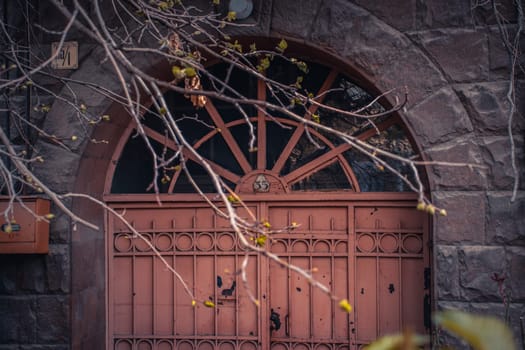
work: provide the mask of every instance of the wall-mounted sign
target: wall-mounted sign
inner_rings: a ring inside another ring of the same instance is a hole
[[[64,42],[59,51],[59,42],[52,43],[52,56],[56,55],[51,65],[54,69],[78,69],[78,42],[73,41],[71,42]]]

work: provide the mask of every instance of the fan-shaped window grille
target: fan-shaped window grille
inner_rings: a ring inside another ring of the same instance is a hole
[[[376,192],[395,191],[408,191],[408,186],[401,178],[381,168],[369,157],[334,135],[292,119],[284,113],[259,110],[250,105],[242,105],[247,118],[233,105],[209,98],[204,108],[196,109],[186,97],[170,91],[165,96],[172,114],[185,137],[231,188],[239,192],[248,192],[254,190],[252,185],[262,173],[272,192],[317,191],[372,191]],[[380,103],[374,102],[374,97],[356,84],[348,77],[322,65],[310,63],[308,74],[301,73],[294,64],[276,59],[266,73],[268,77],[288,85],[294,84],[299,76],[304,76],[301,86],[301,92],[320,96],[317,100],[334,108],[330,110],[317,108],[315,104],[286,106],[291,110],[301,116],[317,115],[321,124],[347,133],[378,148],[406,157],[412,157],[416,155],[399,117],[395,115],[387,115],[374,119],[374,125],[366,118],[351,117],[338,113],[337,109],[361,110],[368,115],[386,110]],[[149,193],[154,191],[153,180],[162,193],[195,193],[194,183],[205,193],[217,192],[210,177],[195,156],[185,152],[185,163],[194,184],[178,164],[178,159],[160,169],[154,180],[153,157],[142,137],[132,132],[120,156],[114,173],[111,193]],[[263,99],[278,104],[286,99],[281,94],[269,91],[265,83],[220,63],[210,69],[212,73],[223,79],[229,74],[227,83],[248,98]],[[178,149],[167,135],[162,117],[152,110],[144,115],[144,129],[154,152],[164,159],[170,159]],[[384,159],[390,166],[411,180],[411,174],[407,166],[401,162]],[[250,129],[256,137],[255,147],[250,147]],[[211,83],[203,81],[204,85]]]

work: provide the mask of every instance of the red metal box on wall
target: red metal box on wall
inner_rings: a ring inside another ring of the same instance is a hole
[[[20,254],[43,253],[48,253],[49,231],[49,223],[43,219],[39,218],[49,213],[50,209],[50,201],[43,198],[23,198],[24,207],[18,202],[13,202],[13,215],[8,214],[8,221],[3,214],[9,205],[8,201],[4,199],[0,199],[0,234],[0,254]]]

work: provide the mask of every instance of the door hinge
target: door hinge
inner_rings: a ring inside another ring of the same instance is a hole
[[[431,276],[431,272],[430,267],[426,267],[424,270],[424,288],[425,290],[429,290],[430,288]]]

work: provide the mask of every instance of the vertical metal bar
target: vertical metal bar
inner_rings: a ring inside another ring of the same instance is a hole
[[[197,284],[197,273],[196,269],[197,261],[197,256],[195,248],[196,247],[197,235],[195,228],[196,228],[196,210],[194,210],[194,214],[192,217],[192,224],[193,248],[193,255],[192,253],[193,261],[193,274],[192,278],[193,284],[193,292],[196,298],[195,291],[195,287]],[[197,308],[193,308],[194,317],[194,321],[193,334],[195,336],[198,330],[198,319]]]
[[[219,296],[218,292],[217,287],[213,288],[213,295],[214,299],[213,301],[216,305],[217,306],[213,309],[214,319],[213,318],[214,326],[214,334],[216,337],[219,333],[218,332],[218,327],[217,312],[219,312],[219,304],[218,306]],[[212,278],[216,278],[218,274],[217,265],[218,261],[218,257],[217,254],[213,254],[213,272]],[[216,286],[216,283],[211,285]]]
[[[216,306],[213,310],[214,318],[213,320],[214,324],[214,335],[217,336],[218,334],[218,321],[216,316],[219,311],[218,307],[219,297],[217,285],[213,279],[216,279],[218,275],[218,270],[217,266],[218,262],[217,247],[216,220],[215,214],[212,214],[212,233],[213,233],[212,240],[212,244],[213,248],[212,252],[214,252],[213,257],[213,271],[212,278],[213,294],[214,302]]]
[[[136,256],[137,255],[133,254],[132,259],[132,328],[133,334],[136,334],[136,316],[135,318],[136,312],[136,305],[135,301],[136,297],[136,292],[135,285],[136,281],[135,276]],[[133,251],[133,253],[136,253],[135,248],[134,246]]]
[[[332,290],[332,293],[336,292],[335,291],[335,259],[334,255],[329,253],[330,263],[330,278]],[[333,302],[330,303],[331,313],[330,324],[331,334],[331,338],[335,340],[335,306]],[[335,240],[333,239],[329,241],[331,241],[330,248],[331,251],[333,248],[333,253],[335,253]],[[347,278],[348,280],[348,275]]]
[[[178,295],[176,287],[177,279],[175,276],[172,280],[173,305],[172,306],[173,310],[172,311],[173,318],[172,331],[172,336],[175,336],[176,332],[177,322],[178,321],[177,316],[176,308]],[[171,222],[172,249],[172,267],[177,270],[176,259],[176,223],[175,219],[172,219]],[[175,211],[174,215],[177,213]]]
[[[260,301],[262,306],[255,311],[258,313],[258,336],[262,343],[261,350],[269,350],[270,348],[271,338],[269,320],[269,309],[271,305],[271,293],[270,288],[271,288],[269,268],[269,259],[262,256],[262,254],[257,254],[256,259],[258,266],[256,270],[259,274],[256,282],[258,293],[257,297]],[[269,218],[269,205],[265,202],[259,202],[255,210],[259,217],[265,217]]]
[[[355,306],[356,302],[356,277],[357,273],[356,269],[355,244],[356,227],[355,216],[355,207],[351,205],[348,205],[348,227],[347,248],[348,254],[347,262],[348,270],[351,275],[347,277],[347,290],[350,303]],[[355,348],[356,346],[352,346],[352,339],[356,344],[357,336],[357,327],[356,322],[358,322],[358,317],[355,312],[360,312],[357,310],[348,315],[349,325],[347,329],[348,335],[349,350]],[[356,333],[352,333],[352,329],[356,329]]]
[[[156,323],[157,323],[156,317],[157,299],[157,285],[156,287],[157,279],[157,270],[156,268],[157,260],[151,251],[152,267],[153,271],[152,272],[152,310],[151,308],[152,316],[152,330],[154,335],[157,334],[157,327]],[[152,219],[151,224],[152,229],[151,236],[152,244],[155,245],[156,225],[156,221]]]
[[[314,293],[312,284],[308,283],[309,289],[309,311],[310,309],[309,316],[309,337],[311,341],[313,338],[313,332],[314,326],[313,324],[314,320],[313,316],[314,304]],[[308,250],[310,250],[310,253],[307,253],[308,259],[308,271],[312,271],[311,270],[313,266],[313,258],[311,252],[312,252],[310,247],[313,247],[313,243],[314,239],[311,239],[308,245],[309,246]]]
[[[265,110],[259,107],[258,112],[257,135],[257,170],[266,170],[266,146],[267,142],[266,133],[266,121]],[[257,86],[257,99],[261,101],[266,101],[266,86],[265,82],[259,78]]]
[[[397,226],[398,231],[397,236],[398,245],[397,243],[398,251],[398,284],[397,288],[398,292],[399,318],[399,322],[400,330],[404,329],[403,308],[403,270],[402,272],[403,266],[403,260],[400,249],[402,240],[402,236],[401,232],[402,232],[401,222],[399,222]]]

